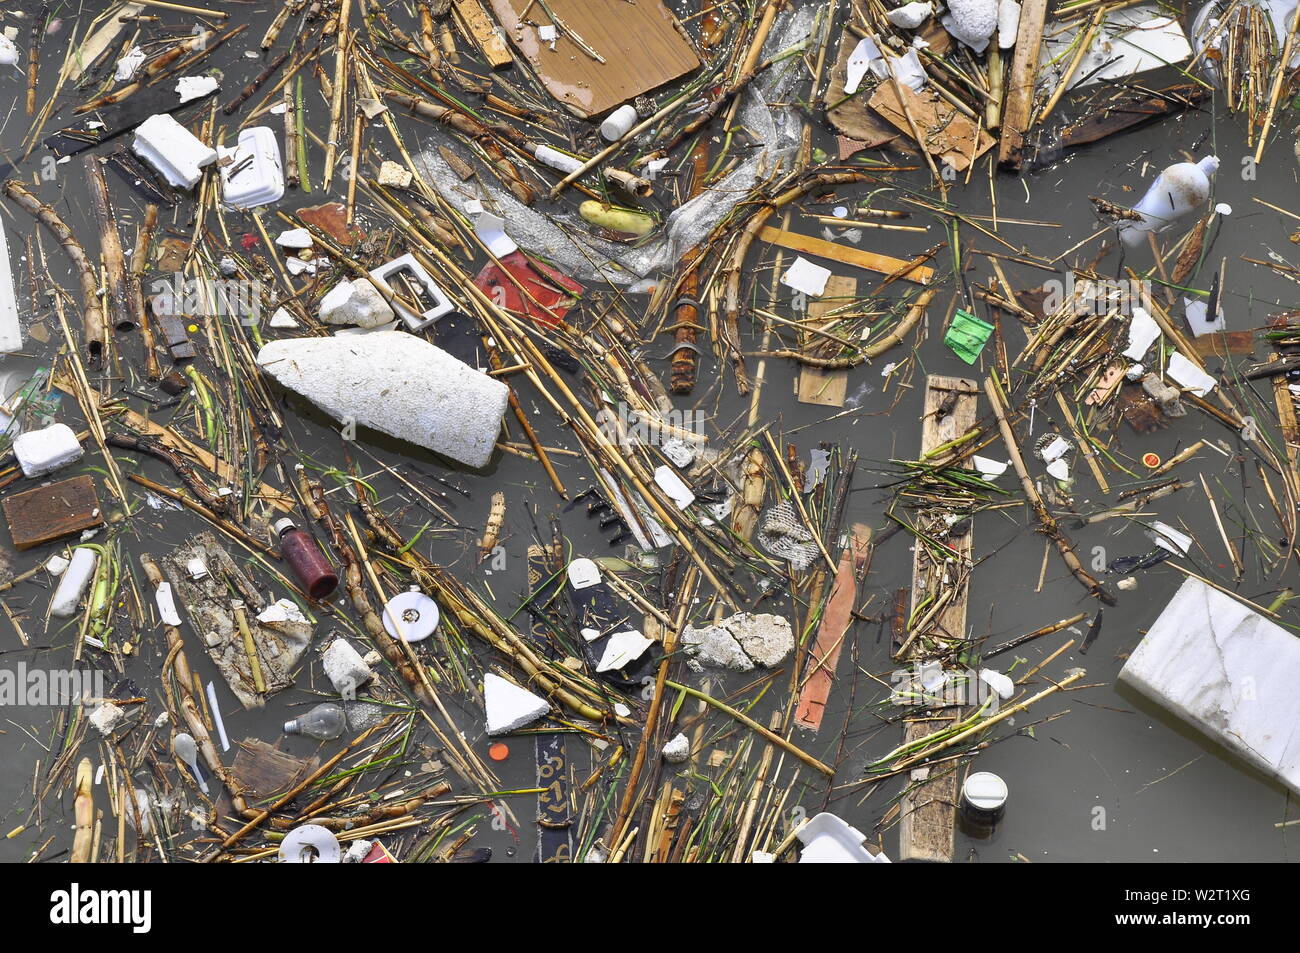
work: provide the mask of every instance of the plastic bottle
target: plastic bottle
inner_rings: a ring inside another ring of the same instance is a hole
[[[315,707],[304,716],[284,723],[283,729],[286,734],[300,734],[322,741],[337,739],[347,727],[347,719],[344,711],[339,705],[332,703],[325,703]]]
[[[1210,178],[1217,170],[1220,161],[1214,156],[1208,156],[1195,163],[1176,163],[1163,170],[1133,210],[1142,216],[1142,221],[1125,221],[1118,227],[1125,244],[1136,245],[1146,240],[1146,233],[1163,229],[1205,203],[1210,196]]]
[[[285,518],[276,522],[273,527],[279,538],[282,552],[302,587],[315,600],[320,600],[332,593],[338,584],[338,576],[329,564],[316,542],[309,534],[297,528],[290,519]]]

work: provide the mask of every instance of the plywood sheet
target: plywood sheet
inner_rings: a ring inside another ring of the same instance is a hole
[[[550,93],[569,110],[580,117],[596,116],[696,69],[701,63],[679,22],[660,0],[547,0],[546,5],[564,25],[605,61],[601,64],[561,28],[553,50],[538,38],[537,26],[549,25],[550,19],[540,4],[526,0],[490,0],[490,6],[511,42],[530,63]]]

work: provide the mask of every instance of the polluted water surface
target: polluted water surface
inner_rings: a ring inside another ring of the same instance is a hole
[[[1288,859],[1300,782],[1296,541],[1300,533],[1300,206],[1295,2],[1161,4],[1047,0],[880,3],[863,0],[234,0],[22,2],[0,9],[0,746],[1,860],[14,863],[831,862],[1276,861]]]

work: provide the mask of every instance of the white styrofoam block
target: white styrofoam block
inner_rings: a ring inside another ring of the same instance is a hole
[[[1295,690],[1300,681],[1300,639],[1245,605],[1191,577],[1184,582],[1124,665],[1119,677],[1260,770],[1278,779],[1293,791],[1300,794],[1300,708],[1295,701]]]
[[[227,206],[238,209],[250,209],[280,201],[285,193],[284,172],[278,143],[274,131],[268,127],[261,126],[244,129],[240,134],[234,150],[222,150],[222,157],[231,160],[222,166],[223,200]]]
[[[134,152],[161,173],[173,187],[192,189],[202,178],[202,169],[217,160],[217,152],[196,137],[169,114],[155,114],[137,127],[132,148]]]
[[[484,678],[484,689],[487,729],[488,735],[498,735],[510,732],[529,724],[549,712],[550,706],[547,701],[492,673],[487,673]]]
[[[509,389],[507,385],[472,368],[427,341],[403,331],[375,331],[359,335],[291,339],[269,342],[257,353],[258,365],[281,384],[301,395],[338,420],[348,420],[426,448],[472,467],[483,467],[491,458],[507,405]]]
[[[98,552],[87,547],[79,547],[74,550],[66,570],[62,574],[51,603],[50,614],[57,618],[69,618],[76,613],[78,604],[94,575],[98,561]]]
[[[43,429],[25,432],[14,438],[11,446],[26,478],[34,478],[53,472],[79,459],[84,452],[74,431],[65,424],[55,423]]]
[[[16,293],[9,255],[8,245],[3,224],[0,220],[0,354],[18,351],[23,347],[22,330],[18,315]]]
[[[371,679],[373,674],[357,650],[345,638],[339,638],[330,644],[323,654],[323,664],[324,672],[336,690],[346,698],[354,698],[356,689]]]

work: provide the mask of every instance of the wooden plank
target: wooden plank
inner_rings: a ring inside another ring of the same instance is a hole
[[[878,273],[889,275],[908,267],[909,261],[874,253],[814,237],[787,231],[771,226],[765,226],[759,232],[758,237],[767,242],[792,250],[832,260]],[[899,278],[919,284],[928,284],[933,275],[933,268],[917,263]]]
[[[869,566],[871,529],[856,523],[850,534],[849,542],[841,555],[835,578],[809,659],[808,670],[798,701],[795,718],[799,726],[815,731],[819,729],[830,694],[839,657],[852,625],[852,614],[857,602],[857,573]]]
[[[903,860],[951,862],[953,858],[957,784],[956,772],[942,767],[936,777],[926,779],[926,768],[912,772],[913,787],[901,800],[899,857]],[[975,424],[979,389],[973,380],[932,375],[927,379],[921,447],[923,454],[967,432]],[[952,598],[926,627],[926,632],[965,639],[969,588],[963,581]],[[914,546],[912,586],[912,613],[941,578],[946,568],[932,564],[923,545]],[[958,719],[960,709],[938,709],[931,713],[939,716],[906,723],[904,741],[909,744],[945,727]],[[973,532],[969,531],[950,544],[959,565],[970,565]],[[919,665],[930,653],[923,638],[916,638],[907,659]]]
[[[848,369],[830,370],[801,365],[798,386],[797,397],[800,402],[824,406],[842,407],[847,393]],[[824,329],[831,321],[825,318],[827,313],[839,308],[856,295],[857,279],[834,274],[827,282],[823,296],[808,303],[807,323],[811,326]],[[827,343],[836,348],[835,342],[801,331],[801,347],[813,354],[821,354],[825,350],[820,346]]]
[[[505,41],[497,31],[494,25],[477,0],[453,0],[453,6],[465,29],[480,49],[493,69],[500,69],[512,65],[513,57]]]
[[[553,97],[581,119],[597,116],[698,68],[701,63],[679,22],[660,0],[547,0],[546,5],[563,24],[553,50],[538,39],[537,26],[547,24],[548,16],[534,0],[490,0],[490,6],[513,44],[528,61]],[[605,61],[600,63],[575,41],[573,34]]]
[[[92,479],[88,476],[81,476],[9,496],[3,500],[2,506],[16,550],[25,550],[103,525],[104,520]]]
[[[1021,162],[1024,145],[1024,135],[1031,121],[1041,42],[1047,9],[1047,0],[1022,0],[1019,25],[1001,125],[998,160],[1001,166],[1019,170]]]
[[[1221,357],[1227,355],[1242,356],[1253,355],[1256,349],[1255,331],[1246,330],[1217,332],[1193,338],[1191,343],[1196,353],[1202,358]]]

